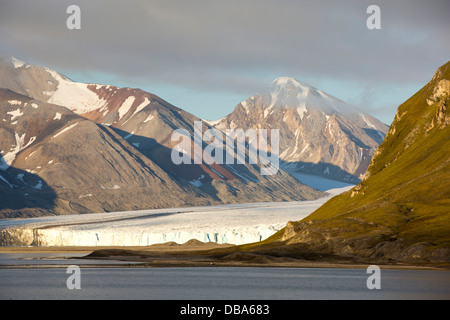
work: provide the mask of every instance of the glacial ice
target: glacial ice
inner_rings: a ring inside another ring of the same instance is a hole
[[[207,242],[238,244],[250,243],[264,240],[282,228],[290,221],[297,221],[303,219],[329,199],[332,195],[348,190],[350,185],[339,189],[331,190],[328,196],[312,201],[292,202],[256,203],[198,207],[177,208],[122,212],[47,217],[24,219],[8,219],[0,220],[0,246],[15,245],[70,246],[142,246],[168,242],[184,243],[192,239]]]

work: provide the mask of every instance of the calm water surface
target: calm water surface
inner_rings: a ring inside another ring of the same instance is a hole
[[[445,271],[381,270],[381,290],[369,290],[366,286],[367,275],[364,269],[353,269],[297,268],[293,269],[281,268],[238,268],[219,267],[215,268],[81,268],[81,290],[69,290],[66,285],[66,281],[69,276],[65,268],[45,269],[0,269],[0,299],[151,299],[166,300],[179,299],[183,300],[206,299],[222,300],[226,299],[237,300],[257,299],[280,300],[317,299],[450,299],[450,273]]]

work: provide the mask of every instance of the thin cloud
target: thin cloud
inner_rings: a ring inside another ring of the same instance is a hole
[[[57,69],[104,73],[147,85],[158,84],[181,86],[200,91],[240,93],[251,92],[268,84],[274,77],[288,75],[299,79],[318,78],[358,82],[363,87],[378,85],[394,85],[427,82],[435,69],[447,61],[450,50],[448,35],[450,24],[447,16],[450,8],[448,1],[377,1],[382,13],[382,30],[370,30],[366,29],[366,7],[372,3],[368,1],[279,1],[257,0],[203,1],[199,0],[181,1],[143,1],[131,0],[126,2],[113,0],[79,1],[33,1],[0,1],[0,49],[3,54],[13,54],[24,60],[49,66]],[[82,15],[81,30],[71,31],[66,28],[66,8],[72,3],[80,6]],[[376,100],[378,95],[374,92],[369,98]]]

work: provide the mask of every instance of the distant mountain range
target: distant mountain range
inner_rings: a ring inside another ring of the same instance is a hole
[[[316,199],[324,194],[301,183],[280,169],[277,174],[265,176],[260,174],[260,166],[246,163],[232,165],[213,163],[187,164],[175,165],[170,158],[175,143],[171,139],[172,130],[183,128],[192,133],[194,121],[202,120],[174,106],[155,95],[138,89],[75,82],[57,72],[47,68],[26,63],[14,58],[1,57],[0,62],[0,182],[0,217],[27,217],[54,214],[65,214],[133,210],[167,207],[192,206],[232,203],[276,201],[296,201]],[[205,123],[205,129],[210,127]]]
[[[322,176],[327,178],[350,183],[359,183],[364,175],[375,151],[386,135],[389,127],[375,118],[351,105],[293,78],[283,77],[273,81],[265,92],[255,95],[237,105],[232,113],[222,119],[208,122],[221,130],[237,128],[271,129],[277,127],[280,131],[280,153],[281,167],[287,171],[295,171]]]

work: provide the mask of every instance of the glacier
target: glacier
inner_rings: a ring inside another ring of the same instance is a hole
[[[334,195],[349,190],[353,185],[330,190],[327,196],[313,201],[256,203],[211,206],[205,207],[193,207],[90,214],[19,219],[6,219],[0,220],[0,246],[7,246],[144,246],[161,243],[172,242],[181,244],[193,239],[204,242],[225,243],[236,245],[261,241],[269,237],[286,226],[287,222],[301,220],[310,214]]]

